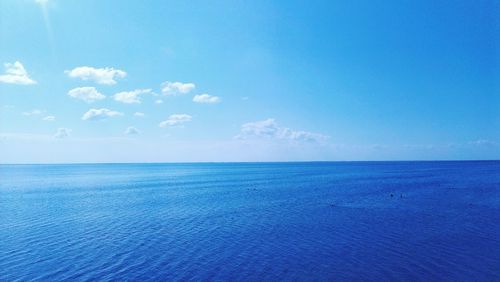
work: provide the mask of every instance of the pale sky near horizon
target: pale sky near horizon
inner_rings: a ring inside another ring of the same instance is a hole
[[[257,161],[354,160],[425,160],[500,159],[500,146],[499,1],[195,1],[0,0],[0,163]]]

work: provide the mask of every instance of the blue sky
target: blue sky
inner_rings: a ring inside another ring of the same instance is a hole
[[[147,1],[5,0],[0,2],[0,100],[0,161],[7,163],[72,162],[278,161],[315,160],[500,159],[499,24],[499,5],[493,1],[288,1]]]

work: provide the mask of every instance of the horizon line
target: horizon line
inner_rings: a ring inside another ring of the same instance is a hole
[[[365,163],[369,162],[374,163],[403,162],[498,162],[500,159],[468,159],[444,160],[440,159],[432,160],[416,160],[407,159],[403,160],[322,160],[300,161],[202,161],[168,162],[57,162],[51,163],[47,162],[19,163],[0,163],[1,166],[8,165],[99,165],[103,165],[110,164],[108,165],[133,164],[256,164],[301,163]]]

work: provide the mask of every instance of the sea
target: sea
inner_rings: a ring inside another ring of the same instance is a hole
[[[500,161],[430,161],[426,162],[333,162],[112,164],[0,165],[0,281],[350,281],[500,281]]]

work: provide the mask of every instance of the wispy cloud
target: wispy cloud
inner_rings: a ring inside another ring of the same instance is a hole
[[[205,103],[212,104],[219,103],[221,99],[217,96],[213,96],[205,93],[204,94],[196,95],[193,98],[193,102],[200,103]]]
[[[91,103],[100,100],[105,99],[105,95],[104,95],[97,91],[98,90],[94,87],[80,87],[72,89],[67,93],[71,97],[82,100],[88,103]]]
[[[146,115],[144,113],[140,112],[136,112],[132,115],[135,117],[143,117]]]
[[[115,101],[116,101],[127,104],[132,104],[136,103],[137,104],[141,103],[141,99],[140,99],[139,95],[144,94],[150,93],[152,89],[135,89],[137,90],[121,92],[117,93],[113,96]]]
[[[55,117],[55,116],[50,115],[45,117],[41,120],[52,122],[53,120],[54,122],[56,118]]]
[[[71,70],[64,71],[68,76],[72,78],[79,78],[85,81],[89,80],[95,82],[99,84],[109,85],[113,85],[117,83],[116,78],[122,78],[126,77],[127,73],[125,71],[109,67],[103,68],[97,68],[85,66],[80,66],[82,67],[77,67]]]
[[[124,133],[124,134],[129,135],[136,135],[140,133],[140,131],[136,128],[132,126],[128,126]]]
[[[21,113],[25,116],[32,116],[39,115],[45,112],[44,110],[35,109],[30,111],[25,112]]]
[[[301,131],[293,130],[289,128],[279,126],[274,119],[269,118],[265,120],[253,122],[246,123],[241,126],[241,132],[235,137],[238,139],[266,138],[275,139],[287,140],[301,142],[322,142],[326,141],[329,137],[322,134],[305,131]]]
[[[192,120],[192,116],[191,116],[187,114],[172,114],[166,119],[168,120],[163,121],[158,125],[163,128],[175,126],[179,126],[183,124]]]
[[[0,75],[0,82],[10,84],[29,85],[36,84],[36,81],[35,81],[29,77],[27,72],[22,64],[18,61],[17,61],[13,63],[6,63],[4,64],[5,70],[5,74]]]
[[[156,101],[155,99],[155,104],[163,104],[163,100],[159,99],[157,99]]]
[[[163,95],[170,96],[175,96],[179,95],[186,94],[195,89],[195,84],[193,83],[172,82],[171,82],[167,81],[161,84],[161,91]]]
[[[123,113],[111,110],[104,108],[100,108],[102,109],[91,109],[84,114],[81,119],[84,120],[103,120],[112,117],[122,116],[124,114]]]
[[[499,145],[499,143],[495,141],[491,140],[484,139],[480,139],[478,140],[477,140],[469,142],[470,145],[478,146],[493,147]]]
[[[54,134],[54,138],[61,139],[69,137],[72,130],[67,128],[58,128],[56,133]]]

